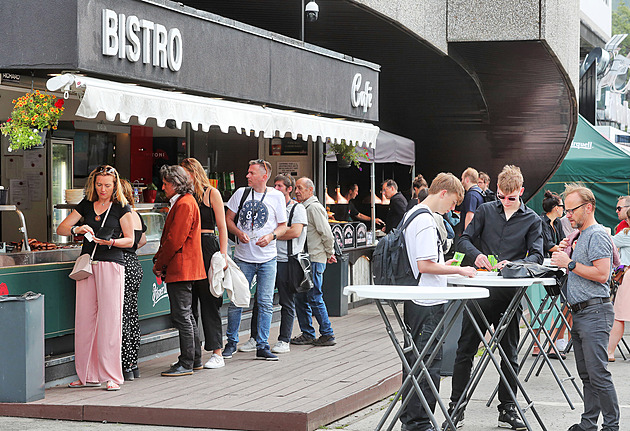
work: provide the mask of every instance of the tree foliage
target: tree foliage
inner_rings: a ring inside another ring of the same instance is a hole
[[[627,34],[629,35],[619,46],[621,55],[626,55],[630,54],[630,9],[622,0],[618,6],[617,10],[612,12],[612,34]]]

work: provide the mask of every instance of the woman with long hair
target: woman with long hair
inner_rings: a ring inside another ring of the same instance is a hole
[[[140,377],[138,366],[138,355],[140,340],[140,333],[138,311],[138,293],[143,277],[143,271],[136,253],[137,249],[145,245],[147,241],[145,233],[147,228],[141,216],[137,213],[133,197],[133,187],[127,179],[121,179],[124,196],[129,201],[132,208],[131,214],[133,219],[134,242],[131,248],[123,249],[125,269],[125,277],[122,332],[122,366],[124,379],[130,381]]]
[[[623,335],[626,321],[630,321],[630,276],[627,272],[618,288],[614,303],[614,312],[615,314],[613,326],[609,336],[608,355],[608,362],[615,362],[614,353],[616,348]],[[619,250],[621,264],[625,266],[630,265],[630,228],[625,228],[613,237],[614,244]],[[630,208],[625,212],[625,220],[630,220]]]
[[[86,196],[64,220],[57,229],[58,235],[84,235],[83,246],[80,254],[91,254],[96,246],[92,266],[92,275],[76,282],[75,339],[75,364],[78,380],[68,384],[72,388],[100,386],[102,382],[107,382],[106,390],[111,391],[119,390],[123,380],[121,361],[122,329],[122,318],[125,270],[124,265],[123,249],[131,247],[134,243],[133,220],[130,207],[123,193],[118,173],[114,167],[107,165],[102,165],[93,170],[89,176],[85,188]],[[78,224],[82,218],[84,224]]]
[[[211,185],[201,164],[194,157],[182,160],[181,165],[192,179],[194,189],[193,193],[198,203],[201,217],[201,237],[203,257],[206,275],[207,275],[212,257],[216,251],[220,251],[222,255],[227,256],[227,228],[225,220],[225,214],[222,197],[218,190]],[[192,310],[196,323],[201,318],[205,341],[204,346],[205,351],[212,351],[212,356],[203,367],[212,369],[224,367],[224,360],[222,354],[223,341],[220,309],[223,302],[223,297],[217,298],[210,293],[208,278],[193,282],[193,295]],[[199,316],[197,305],[199,300],[201,307],[201,316]],[[218,228],[219,238],[215,235],[215,228]]]

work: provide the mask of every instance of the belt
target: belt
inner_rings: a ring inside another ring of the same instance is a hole
[[[593,298],[586,301],[575,304],[570,307],[572,312],[578,312],[590,306],[595,305],[607,303],[611,302],[611,298],[609,297],[601,298],[603,297],[596,297],[598,298]]]

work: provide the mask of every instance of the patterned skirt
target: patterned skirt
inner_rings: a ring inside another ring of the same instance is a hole
[[[138,294],[143,275],[142,267],[135,253],[123,252],[125,264],[125,283],[123,313],[122,338],[122,366],[123,370],[128,369],[137,364],[140,339],[140,331],[138,319]]]

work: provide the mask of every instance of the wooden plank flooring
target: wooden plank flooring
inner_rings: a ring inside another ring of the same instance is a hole
[[[262,430],[312,430],[346,416],[394,393],[400,385],[400,363],[388,337],[375,305],[370,304],[349,311],[348,316],[331,318],[338,345],[331,347],[291,346],[291,353],[281,355],[278,362],[254,360],[256,354],[238,352],[222,369],[198,371],[192,376],[165,378],[159,375],[176,359],[175,355],[141,363],[142,378],[124,384],[120,392],[108,392],[98,388],[73,389],[58,387],[47,389],[45,400],[24,404],[0,404],[0,415],[79,420],[229,429]],[[274,327],[270,336],[271,344],[276,343],[278,327]],[[296,323],[293,334],[300,333]],[[204,361],[210,356],[205,352]]]

